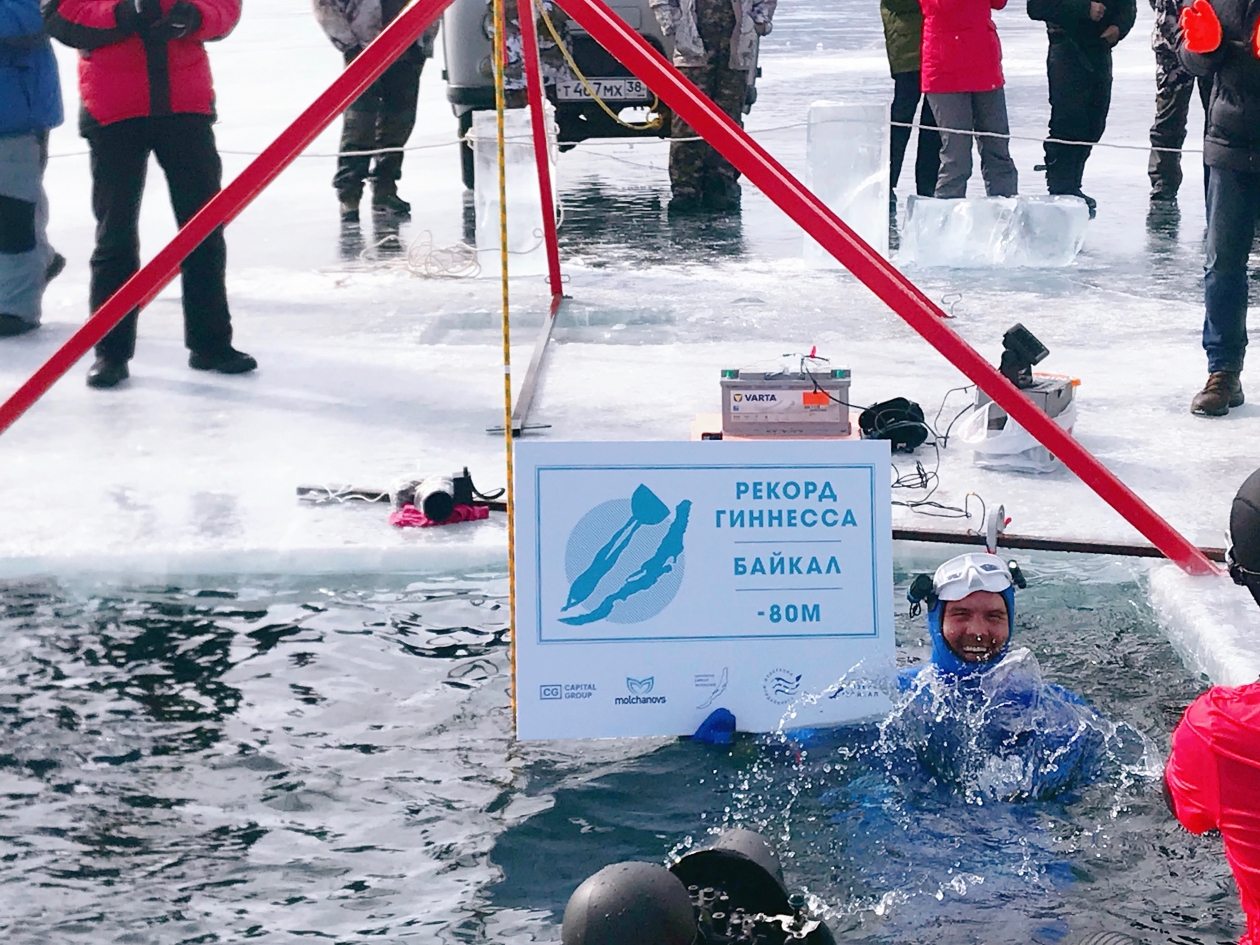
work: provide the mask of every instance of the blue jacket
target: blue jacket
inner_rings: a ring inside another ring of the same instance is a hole
[[[64,118],[57,66],[50,42],[45,34],[38,0],[0,0],[0,135],[7,136],[45,131],[61,124]]]

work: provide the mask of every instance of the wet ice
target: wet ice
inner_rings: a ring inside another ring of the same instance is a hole
[[[955,199],[922,198],[912,194],[907,201],[898,263],[921,267],[988,268],[1016,267],[1055,268],[1071,265],[1084,244],[1089,217],[1086,203],[1076,196],[975,197]]]
[[[888,107],[877,105],[819,101],[811,104],[808,109],[806,186],[873,248],[882,255],[888,256],[889,238],[888,216],[890,131]],[[839,262],[810,237],[805,236],[806,263],[815,268],[842,268]]]

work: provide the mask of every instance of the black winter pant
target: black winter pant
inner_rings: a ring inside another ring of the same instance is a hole
[[[1047,64],[1051,110],[1049,138],[1094,143],[1100,139],[1105,129],[1110,103],[1112,82],[1110,50],[1100,53],[1084,53],[1073,41],[1050,42]],[[1081,189],[1084,167],[1092,149],[1089,145],[1071,145],[1057,144],[1047,141],[1044,146],[1047,171],[1047,186],[1049,194],[1073,194]]]
[[[425,60],[418,49],[412,48],[393,63],[344,113],[340,150],[344,152],[369,151],[386,148],[402,148],[409,138],[415,124],[420,78]],[[402,170],[403,152],[399,150],[376,155],[339,156],[333,185],[341,199],[357,202],[362,194],[365,180],[372,177],[374,194],[395,194]],[[344,53],[347,65],[362,51],[357,49]]]
[[[1211,80],[1202,78],[1186,80],[1185,74],[1172,76],[1177,81],[1159,83],[1167,74],[1159,71],[1157,78],[1156,111],[1150,134],[1152,148],[1181,149],[1186,137],[1189,112],[1196,83],[1203,108],[1207,111],[1211,89]],[[1148,173],[1152,186],[1152,197],[1170,199],[1176,196],[1183,178],[1180,153],[1174,150],[1151,150],[1148,162]]]
[[[921,95],[921,71],[916,71],[893,74],[894,96],[891,108],[891,122],[903,124],[913,124],[915,111],[921,97],[923,101],[919,124],[934,127],[937,123],[926,97]],[[941,142],[939,132],[919,128],[915,169],[916,193],[920,196],[933,197],[939,171]],[[890,190],[896,190],[911,132],[911,128],[894,125],[891,129],[891,163]]]
[[[154,154],[164,173],[177,222],[182,226],[220,190],[222,169],[209,116],[182,114],[173,116],[134,118],[95,128],[87,134],[91,155],[93,213],[97,221],[96,244],[90,260],[91,279],[90,302],[94,312],[139,269],[138,219],[150,153]],[[225,288],[226,246],[221,226],[210,234],[181,265],[186,346],[192,351],[214,353],[231,346],[232,332]],[[133,310],[96,346],[97,355],[112,361],[128,361],[134,353],[139,310]]]

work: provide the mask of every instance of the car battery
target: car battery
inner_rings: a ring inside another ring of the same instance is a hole
[[[1075,388],[1080,385],[1079,379],[1057,374],[1033,373],[1033,386],[1021,389],[1021,392],[1036,404],[1051,418],[1058,417],[1073,403]],[[989,413],[988,428],[992,430],[1004,430],[1008,414],[995,403]],[[975,399],[975,407],[981,407],[990,402],[991,398],[977,387]]]
[[[835,369],[810,373],[778,372],[764,373],[725,369],[721,376],[723,436],[753,437],[823,437],[846,436],[850,435],[849,400],[851,377],[849,369]]]

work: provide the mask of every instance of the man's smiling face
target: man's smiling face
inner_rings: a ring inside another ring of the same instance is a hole
[[[942,620],[942,634],[949,648],[964,661],[972,663],[991,661],[1000,653],[1009,639],[1009,625],[1005,598],[1000,593],[985,591],[975,591],[961,600],[945,602]]]

